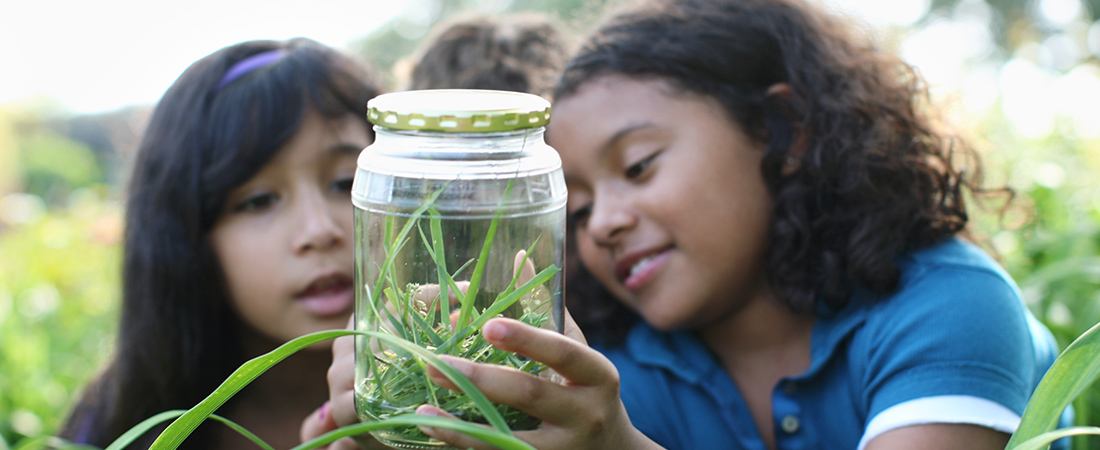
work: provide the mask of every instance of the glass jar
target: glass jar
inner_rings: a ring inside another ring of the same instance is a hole
[[[505,316],[561,332],[566,190],[559,155],[542,138],[550,113],[548,101],[532,94],[478,90],[428,90],[384,94],[368,102],[369,118],[375,125],[376,140],[360,154],[352,191],[355,220],[356,329],[393,335],[437,354],[453,355],[476,361],[505,364],[533,374],[543,373],[544,365],[491,347],[481,338],[480,327],[491,317]],[[431,403],[467,421],[484,422],[484,417],[465,394],[442,388],[427,379],[424,362],[409,352],[376,337],[356,337],[356,407],[361,420],[372,421],[413,413],[420,404]],[[418,449],[447,447],[410,425],[373,432],[378,440],[392,447]],[[539,421],[511,407],[496,405],[507,423],[515,430],[536,428]]]

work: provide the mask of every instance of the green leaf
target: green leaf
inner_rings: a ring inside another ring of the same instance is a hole
[[[373,290],[374,295],[382,295],[382,286],[392,267],[397,256],[400,251],[409,241],[408,235],[413,227],[443,191],[444,187],[429,195],[424,204],[418,207],[407,220],[398,235],[394,237],[392,241],[388,240],[391,229],[387,227],[387,242],[392,242],[394,243],[388,252],[377,281]],[[370,304],[376,317],[378,317],[376,298],[371,298]]]
[[[1013,448],[1055,428],[1064,409],[1100,376],[1100,331],[1099,323],[1081,335],[1067,347],[1052,365],[1038,385],[1026,407],[1019,426],[1009,442],[1007,448]]]
[[[182,416],[188,411],[185,410],[171,410],[156,415],[145,420],[129,430],[107,447],[107,450],[121,450],[133,443],[132,442],[147,432],[155,426],[165,421]],[[210,417],[224,424],[255,443],[264,450],[274,450],[272,447],[253,433],[236,423],[226,418],[216,415],[211,415]]]
[[[441,326],[445,329],[450,329],[450,300],[449,291],[450,285],[454,283],[449,274],[446,264],[446,255],[443,243],[442,228],[440,215],[436,209],[432,208],[429,210],[430,218],[431,246],[428,250],[436,265],[438,281],[440,292],[440,316]],[[434,344],[438,347],[439,343]]]
[[[301,349],[322,341],[351,334],[350,330],[330,330],[313,333],[291,340],[270,352],[248,361],[231,374],[218,388],[205,399],[172,422],[151,445],[150,450],[175,449],[205,420],[216,410],[249,383],[275,364]],[[115,450],[113,447],[106,450]]]
[[[224,424],[250,440],[258,446],[265,450],[274,450],[274,448],[250,431],[236,423],[228,419],[218,415],[211,415],[212,418]]]
[[[127,447],[135,440],[147,432],[155,426],[167,420],[177,418],[185,414],[188,411],[180,410],[172,410],[163,412],[146,419],[123,434],[108,446],[106,450],[121,450]]]
[[[169,449],[174,450],[205,420],[216,410],[249,383],[275,364],[301,349],[322,341],[348,335],[362,335],[383,341],[390,345],[418,356],[441,372],[470,398],[495,431],[477,427],[504,437],[513,436],[505,421],[490,401],[462,374],[431,352],[408,341],[385,333],[366,331],[344,330],[340,329],[317,332],[296,338],[267,353],[245,363],[204,400],[186,412],[170,411],[157,415],[144,421],[127,432],[106,450],[120,450],[154,426],[173,417],[177,417],[152,444],[151,450]],[[432,419],[428,416],[416,416],[415,420]],[[433,426],[432,422],[416,422]],[[244,428],[235,427],[239,432]]]
[[[488,255],[497,229],[499,225],[500,215],[496,215],[491,222],[482,248],[478,258],[466,292],[466,296],[462,304],[458,325],[461,326],[470,320],[470,315],[473,311],[474,305],[486,264],[488,260]]]
[[[479,439],[503,450],[535,450],[534,447],[514,437],[486,427],[450,418],[418,415],[404,415],[383,420],[356,424],[340,428],[295,447],[290,450],[311,450],[328,444],[342,438],[362,434],[373,430],[387,428],[397,425],[412,425],[451,429]]]
[[[559,270],[556,266],[551,265],[540,272],[534,277],[518,288],[494,302],[489,308],[472,323],[469,325],[475,329],[480,329],[481,326],[490,319],[501,313],[523,296],[530,292],[531,290],[545,282],[555,275]]]
[[[408,341],[386,334],[376,332],[344,330],[347,334],[360,334],[376,338],[385,342],[391,346],[395,346],[421,357],[427,364],[431,365],[442,373],[470,398],[492,427],[503,433],[512,436],[511,431],[502,417],[493,404],[463,375],[433,353]]]
[[[1043,433],[1020,444],[1012,448],[1012,450],[1039,450],[1047,448],[1050,444],[1059,439],[1071,436],[1088,435],[1100,435],[1100,427],[1069,427],[1049,432]]]

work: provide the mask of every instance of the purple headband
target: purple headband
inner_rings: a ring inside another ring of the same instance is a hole
[[[282,59],[287,53],[283,48],[259,53],[244,59],[233,65],[226,73],[212,91],[212,93],[216,93],[237,79],[253,71],[270,65]]]

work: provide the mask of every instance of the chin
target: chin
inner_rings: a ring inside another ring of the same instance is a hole
[[[654,314],[647,314],[643,312],[642,316],[647,323],[653,328],[659,331],[665,332],[669,332],[681,330],[689,328],[688,324],[685,324],[683,320],[676,318],[671,318],[666,314],[652,313]]]

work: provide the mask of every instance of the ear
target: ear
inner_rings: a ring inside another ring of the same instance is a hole
[[[807,128],[799,122],[794,123],[795,133],[794,139],[792,144],[788,151],[781,173],[784,177],[789,176],[796,172],[800,165],[805,151],[808,147],[810,142],[810,134]],[[792,91],[790,85],[786,83],[778,83],[769,87],[765,92],[768,97],[776,96],[786,102],[790,102],[792,97]]]

